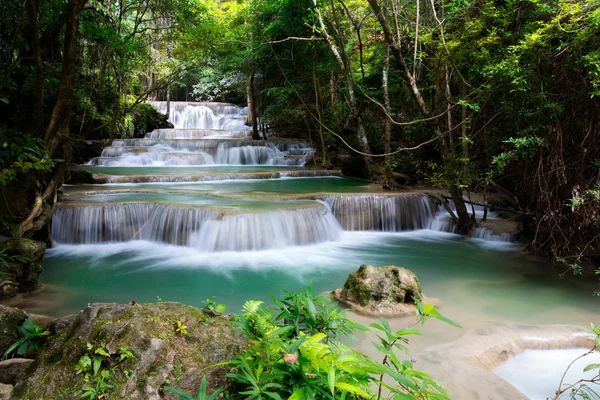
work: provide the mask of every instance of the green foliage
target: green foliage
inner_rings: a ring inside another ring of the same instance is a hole
[[[199,389],[196,397],[191,396],[184,392],[178,389],[167,386],[163,388],[170,392],[180,396],[181,399],[188,400],[215,400],[218,396],[221,393],[222,389],[217,389],[210,395],[206,393],[207,387],[206,377],[203,377],[201,385]]]
[[[0,128],[0,185],[6,186],[8,182],[21,178],[33,170],[38,176],[42,176],[46,173],[51,171],[56,164],[58,160],[51,158],[43,144],[40,140],[32,136],[11,130]]]
[[[221,303],[216,303],[213,299],[216,297],[214,296],[209,299],[204,300],[203,303],[204,305],[203,310],[219,313],[224,313],[226,310],[226,305]]]
[[[523,159],[532,159],[539,147],[543,145],[543,139],[535,136],[530,137],[511,137],[504,140],[504,143],[512,145],[512,148],[493,157],[491,164],[492,168],[488,173],[491,178],[502,173],[503,173],[508,166],[510,162]]]
[[[244,353],[234,358],[229,364],[236,371],[227,375],[236,381],[239,391],[231,394],[236,398],[259,400],[349,399],[380,398],[381,394],[373,394],[373,387],[384,387],[397,398],[408,399],[448,399],[445,391],[426,374],[414,369],[410,361],[402,361],[393,353],[396,348],[407,352],[407,336],[421,334],[410,327],[392,334],[388,321],[382,318],[380,324],[371,324],[374,328],[383,332],[379,343],[374,344],[385,356],[383,363],[370,360],[368,356],[350,348],[344,341],[353,334],[355,329],[368,330],[368,328],[346,318],[344,311],[340,309],[326,296],[314,296],[309,286],[305,292],[291,293],[285,291],[282,300],[274,299],[275,307],[268,307],[259,301],[247,301],[243,307],[243,314],[235,316],[236,330],[248,338],[248,347]],[[420,320],[431,317],[459,326],[442,316],[430,305],[420,306],[418,313]],[[188,400],[194,397],[171,388],[166,389]],[[201,387],[197,398],[204,398],[205,388]]]
[[[107,349],[105,343],[95,347],[92,343],[87,343],[86,352],[79,358],[78,362],[74,367],[77,374],[83,374],[84,379],[88,384],[88,386],[83,387],[81,397],[84,398],[94,399],[103,398],[109,394],[114,387],[111,381],[118,373],[122,373],[125,377],[129,377],[129,371],[120,371],[119,364],[131,359],[135,359],[135,355],[132,351],[124,347],[120,347],[118,353],[111,355]]]
[[[7,247],[0,249],[0,265],[6,265],[11,262],[16,262],[25,263],[29,261],[29,259],[28,258],[24,256],[19,254],[13,255],[8,255],[9,251],[9,250],[10,249]]]
[[[175,330],[177,333],[181,333],[182,335],[186,335],[188,334],[187,325],[184,324],[186,323],[179,321],[177,321],[177,325],[175,329]]]
[[[36,323],[30,319],[26,319],[22,326],[17,326],[17,330],[23,338],[21,339],[11,345],[4,353],[3,358],[5,358],[14,353],[21,356],[25,354],[28,349],[36,351],[46,342],[51,333],[51,332],[40,327]]]

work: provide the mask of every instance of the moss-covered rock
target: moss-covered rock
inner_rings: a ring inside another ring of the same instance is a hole
[[[174,126],[166,119],[164,114],[162,114],[153,106],[147,103],[141,103],[135,107],[132,113],[133,137],[144,137],[145,134],[156,129],[174,128]]]
[[[8,348],[15,342],[20,339],[19,334],[16,328],[18,326],[26,319],[26,315],[22,310],[5,306],[0,304],[0,358]]]
[[[393,266],[375,267],[368,264],[360,265],[359,270],[350,274],[343,287],[334,291],[333,296],[339,301],[347,304],[356,311],[372,315],[400,315],[413,311],[413,297],[423,301],[423,296],[419,282],[415,274],[407,269]]]
[[[40,263],[44,255],[46,243],[25,238],[8,240],[0,243],[0,250],[5,249],[4,263],[0,263],[0,300],[8,299],[19,293],[28,293],[40,287],[39,276],[42,271],[42,267]]]
[[[111,371],[106,381],[113,387],[106,390],[106,398],[147,399],[178,398],[172,394],[162,392],[161,386],[168,385],[195,394],[201,384],[202,376],[206,376],[210,391],[228,384],[225,374],[229,372],[227,366],[217,365],[227,361],[241,352],[245,344],[245,337],[233,331],[229,316],[206,313],[196,308],[176,303],[161,303],[157,304],[92,304],[79,314],[54,321],[49,328],[57,333],[39,353],[34,365],[28,371],[27,376],[15,385],[14,399],[80,399],[84,387],[94,386],[102,371]],[[84,373],[77,374],[76,366],[81,358],[86,355],[94,358],[99,348],[111,356],[103,356],[100,371],[95,377],[93,372],[86,383]]]

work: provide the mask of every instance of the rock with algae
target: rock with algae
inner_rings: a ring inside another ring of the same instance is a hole
[[[229,372],[228,367],[219,364],[228,361],[244,349],[245,337],[233,331],[230,316],[204,312],[196,308],[178,303],[138,304],[133,302],[129,305],[100,303],[91,304],[79,314],[61,318],[51,323],[51,327],[56,333],[40,351],[37,358],[25,375],[15,386],[13,399],[80,399],[84,388],[92,386],[96,378],[92,375],[86,383],[83,373],[78,374],[75,367],[82,356],[87,354],[93,357],[97,348],[106,351],[110,356],[102,356],[101,370],[111,371],[107,382],[113,387],[108,389],[107,398],[146,399],[175,399],[179,397],[162,391],[162,385],[172,386],[195,395],[205,375],[210,391],[228,384],[225,374]],[[130,351],[132,356],[121,358]]]
[[[333,295],[335,299],[350,306],[353,310],[363,314],[392,316],[405,314],[414,311],[413,297],[422,302],[423,296],[418,279],[414,273],[408,269],[392,266],[374,267],[368,264],[363,264],[357,271],[350,274],[343,287],[334,291]]]

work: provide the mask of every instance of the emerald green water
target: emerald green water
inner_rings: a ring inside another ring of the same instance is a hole
[[[163,202],[172,196],[173,202],[179,203],[178,196],[189,195],[181,198],[193,200],[194,194],[205,195],[211,194],[228,196],[232,195],[239,199],[242,194],[250,196],[298,196],[316,193],[374,193],[379,190],[368,182],[353,179],[334,177],[318,177],[314,178],[252,179],[248,180],[231,180],[188,183],[149,183],[64,186],[63,191],[73,200],[96,202],[101,201],[159,201]]]
[[[269,301],[271,293],[279,295],[282,289],[299,290],[310,284],[316,292],[328,291],[342,286],[349,273],[364,264],[405,266],[417,273],[426,296],[440,299],[444,313],[467,326],[479,326],[483,320],[525,323],[564,323],[587,324],[598,317],[600,298],[593,296],[596,283],[557,277],[561,271],[546,263],[523,255],[518,245],[467,239],[451,234],[424,230],[400,233],[343,232],[340,240],[308,246],[288,247],[265,251],[229,252],[204,252],[192,248],[140,241],[120,243],[61,245],[48,250],[43,261],[42,281],[49,289],[30,298],[27,307],[32,311],[56,316],[78,311],[91,302],[155,302],[158,295],[164,301],[177,301],[202,307],[202,301],[213,296],[234,311],[239,310],[244,301],[250,299]],[[130,202],[145,202],[221,208],[245,211],[282,209],[315,205],[310,201],[281,201],[286,196],[319,193],[374,193],[374,188],[364,181],[327,177],[213,182],[85,185],[63,189],[74,204],[92,204]]]
[[[555,270],[548,270],[549,266],[526,258],[509,245],[490,249],[485,243],[463,239],[457,236],[426,231],[399,234],[347,232],[341,242],[269,251],[234,253],[203,253],[192,249],[139,241],[124,243],[96,245],[61,245],[49,251],[43,262],[44,272],[42,276],[45,283],[58,290],[61,296],[48,294],[52,307],[51,313],[57,315],[78,311],[91,302],[156,301],[157,295],[164,301],[176,301],[201,306],[204,299],[214,296],[234,311],[238,311],[246,299],[270,300],[270,292],[279,295],[282,288],[294,291],[309,285],[318,293],[342,286],[349,273],[363,263],[404,266],[414,271],[419,277],[425,294],[442,299],[444,312],[464,322],[474,317],[526,323],[580,323],[598,312],[600,300],[592,295],[595,286],[568,279],[559,279]]]

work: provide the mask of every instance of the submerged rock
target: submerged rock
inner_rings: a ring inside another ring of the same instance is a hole
[[[362,264],[358,271],[351,273],[342,288],[336,289],[333,293],[334,298],[343,303],[348,304],[354,311],[371,315],[401,315],[413,311],[414,307],[413,297],[422,302],[423,296],[418,279],[414,273],[408,269],[392,266],[377,267],[367,264]]]
[[[245,344],[245,337],[233,331],[230,316],[204,313],[199,309],[177,303],[137,304],[133,301],[131,305],[97,303],[89,306],[79,314],[59,319],[50,324],[57,334],[38,352],[38,357],[22,379],[15,384],[14,398],[57,399],[78,399],[82,397],[84,387],[94,387],[102,373],[107,374],[106,382],[112,386],[106,389],[107,398],[146,399],[178,398],[161,390],[162,385],[172,386],[195,395],[204,375],[207,379],[209,391],[228,385],[225,374],[229,372],[227,367],[219,364],[227,361],[241,352]],[[93,359],[97,356],[101,361],[99,372],[94,374],[91,366],[79,374],[76,366],[87,357]]]

